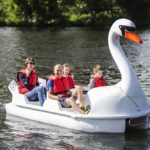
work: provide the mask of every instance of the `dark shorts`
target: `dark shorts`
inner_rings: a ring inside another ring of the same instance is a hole
[[[71,106],[66,103],[66,99],[70,97],[64,97],[59,100],[59,101],[63,109],[64,108],[71,108]]]
[[[64,108],[71,108],[71,106],[66,103],[66,99],[71,97],[64,97],[59,100],[59,101],[63,109]],[[72,98],[75,102],[77,100],[72,97]]]

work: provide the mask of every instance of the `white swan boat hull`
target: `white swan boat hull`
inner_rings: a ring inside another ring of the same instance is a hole
[[[135,114],[131,116],[132,115],[104,115],[98,116],[100,115],[94,115],[89,113],[88,115],[83,115],[76,112],[71,108],[65,108],[65,109],[61,107],[58,101],[54,100],[47,99],[44,103],[43,107],[39,105],[39,102],[29,102],[25,96],[20,94],[18,94],[17,86],[15,82],[16,81],[12,81],[9,86],[9,88],[12,93],[12,102],[5,105],[6,109],[7,114],[8,114],[32,120],[43,123],[59,126],[70,129],[87,132],[98,132],[119,133],[124,133],[127,127],[127,119],[137,118],[144,117],[144,120],[138,124],[137,128],[141,128],[145,129],[148,128],[148,122],[149,116],[148,118],[149,111],[143,111]]]
[[[121,133],[125,132],[125,119],[112,119],[94,118],[89,118],[77,116],[71,116],[66,114],[62,114],[62,115],[59,113],[36,109],[31,108],[31,109],[19,106],[14,105],[16,104],[11,103],[9,104],[7,104],[6,107],[7,113],[13,115],[28,119],[48,124],[50,124],[63,127],[66,128],[76,130],[87,132],[102,132],[117,133]]]

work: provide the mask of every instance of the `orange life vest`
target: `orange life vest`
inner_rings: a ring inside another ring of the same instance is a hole
[[[108,85],[107,84],[104,78],[103,77],[99,78],[100,77],[94,77],[93,80],[94,78],[94,83],[95,83],[94,87],[104,86]]]
[[[69,75],[65,77],[63,75],[62,79],[66,90],[67,89],[68,90],[72,88],[75,88],[75,86],[73,78],[71,75]]]
[[[17,74],[17,79],[18,89],[20,94],[24,94],[29,91],[33,89],[36,85],[38,75],[37,74],[35,70],[32,71],[29,77],[29,88],[27,88],[22,84],[23,83],[19,81],[19,73],[23,73],[21,74],[25,77],[23,78],[26,78],[26,74],[25,69],[21,69]]]
[[[56,95],[61,94],[64,96],[62,97],[68,96],[67,93],[67,89],[65,87],[67,86],[65,86],[63,81],[61,77],[57,76],[51,75],[49,79],[53,81],[53,88],[52,93]]]

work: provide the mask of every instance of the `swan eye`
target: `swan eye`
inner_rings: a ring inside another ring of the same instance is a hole
[[[132,32],[136,30],[136,27],[127,26],[121,25],[119,27],[122,32],[123,37],[125,34],[125,30],[130,31]]]

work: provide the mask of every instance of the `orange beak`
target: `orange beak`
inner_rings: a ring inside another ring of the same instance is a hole
[[[130,32],[126,30],[125,33],[125,38],[135,42],[138,43],[143,43],[140,37],[135,34],[136,33]]]

